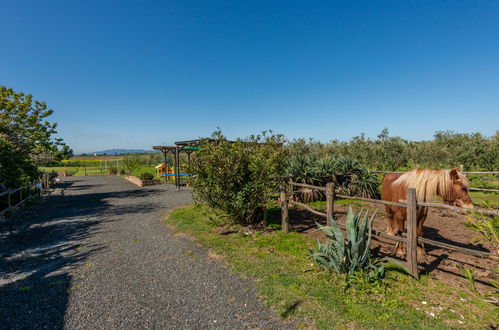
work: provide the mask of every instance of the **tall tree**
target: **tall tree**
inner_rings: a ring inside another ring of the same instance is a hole
[[[62,145],[62,140],[55,138],[57,123],[50,123],[47,119],[54,111],[47,108],[45,102],[33,101],[32,95],[17,92],[4,86],[0,86],[0,183],[15,186],[36,179],[37,173],[36,166],[57,158],[59,152],[58,146]]]

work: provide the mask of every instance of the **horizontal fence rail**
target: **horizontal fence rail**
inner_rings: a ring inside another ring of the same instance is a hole
[[[27,200],[40,193],[39,187],[38,189],[35,184],[30,184],[19,187],[15,189],[10,189],[1,193],[0,194],[0,199],[7,199],[6,207],[0,211],[0,216],[1,216],[15,209],[20,206],[27,201]],[[19,195],[15,202],[13,196],[18,195]],[[24,190],[26,190],[26,194],[22,194]]]
[[[325,193],[326,189],[327,188],[323,187],[306,184],[293,182],[289,182],[289,185],[294,186],[300,187],[307,188],[315,190],[324,191]]]

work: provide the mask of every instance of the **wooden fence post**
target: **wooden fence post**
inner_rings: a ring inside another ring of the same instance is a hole
[[[414,278],[419,279],[418,269],[417,252],[417,207],[416,192],[415,188],[408,188],[406,197],[407,203],[407,219],[406,223],[407,231],[407,262],[409,271]]]
[[[285,182],[283,182],[280,187],[281,193],[280,191],[281,207],[281,214],[282,220],[281,222],[282,230],[285,234],[289,232],[289,220],[288,207],[287,186]]]
[[[294,201],[295,201],[295,187],[292,185],[289,186],[290,192],[289,200]],[[292,180],[294,179],[290,178],[289,177],[289,182],[293,182]]]
[[[464,172],[464,166],[465,165],[461,164],[459,166],[459,172],[462,172],[460,173]]]
[[[326,184],[326,197],[327,205],[326,203],[327,209],[327,226],[331,226],[331,219],[333,218],[334,212],[334,183],[331,183],[331,182]]]

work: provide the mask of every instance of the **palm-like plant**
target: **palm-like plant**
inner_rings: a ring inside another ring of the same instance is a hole
[[[376,175],[370,172],[366,166],[353,159],[326,155],[320,158],[306,155],[297,155],[290,158],[286,167],[286,175],[293,175],[296,182],[309,184],[323,186],[328,182],[334,182],[338,190],[343,194],[355,196],[369,197],[373,197],[377,196],[378,192],[379,181]],[[325,197],[320,192],[306,188],[299,189],[299,197],[304,202],[308,202]]]

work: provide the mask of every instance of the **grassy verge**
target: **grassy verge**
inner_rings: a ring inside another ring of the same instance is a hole
[[[238,227],[232,227],[232,234],[220,234],[221,229],[214,224],[220,222],[218,214],[207,207],[194,205],[174,210],[165,222],[174,227],[175,231],[189,234],[223,258],[234,272],[253,278],[265,303],[273,307],[282,318],[297,317],[302,326],[313,325],[318,328],[343,328],[358,327],[381,328],[406,328],[483,327],[494,322],[494,308],[464,292],[459,292],[425,276],[418,282],[392,269],[385,285],[370,287],[361,284],[348,287],[342,277],[325,275],[310,259],[307,249],[314,248],[314,242],[305,236],[297,233],[283,234],[279,231],[261,232]]]
[[[65,172],[73,176],[96,175],[104,174],[108,174],[111,167],[105,168],[106,167],[83,166],[65,166],[63,167],[40,167],[41,170],[48,171]],[[131,175],[139,177],[141,173],[147,172],[153,174],[155,179],[157,174],[156,169],[152,166],[140,166],[133,170]]]

